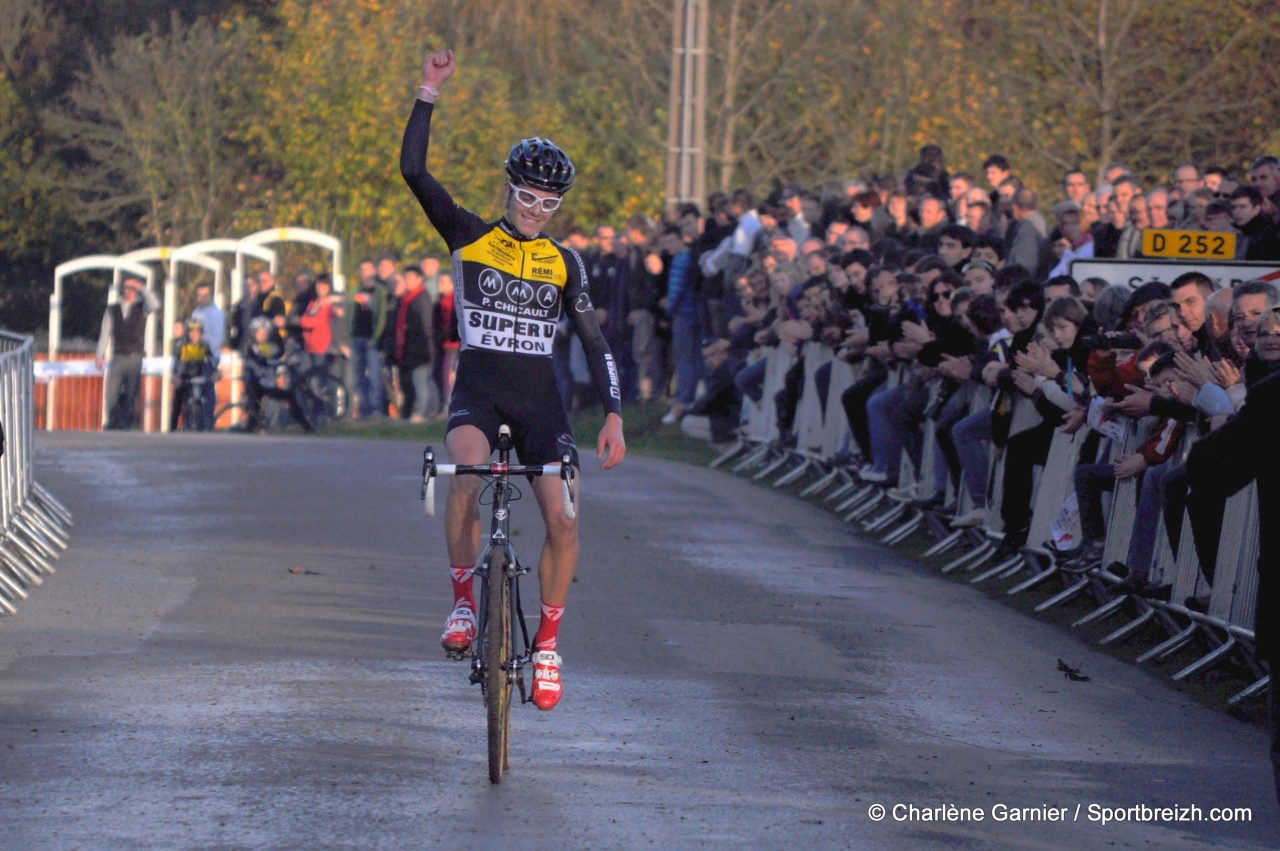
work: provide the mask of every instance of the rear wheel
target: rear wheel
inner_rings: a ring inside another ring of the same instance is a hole
[[[345,384],[337,378],[325,367],[317,367],[308,371],[300,380],[306,399],[306,413],[313,426],[318,429],[323,427],[332,421],[344,419],[350,407],[350,397]]]
[[[486,580],[486,621],[483,652],[485,657],[484,690],[487,713],[489,776],[492,784],[500,783],[504,770],[509,769],[509,749],[512,684],[509,668],[512,661],[511,630],[511,611],[505,554],[495,551]]]

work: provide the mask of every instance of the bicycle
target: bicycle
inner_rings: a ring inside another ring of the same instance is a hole
[[[205,393],[209,378],[201,375],[197,375],[188,378],[189,389],[182,405],[181,413],[182,431],[207,431],[212,429],[212,423],[208,419]]]
[[[310,431],[320,430],[333,421],[345,418],[350,408],[350,396],[346,385],[332,373],[327,366],[315,366],[299,374],[301,361],[294,352],[281,360],[275,368],[276,388],[287,391],[296,405],[296,412],[305,418],[304,428]],[[277,393],[261,392],[259,396],[256,421],[260,430],[269,431],[282,430],[298,419],[289,410],[288,400]],[[213,420],[214,424],[227,423],[218,430],[244,430],[246,424],[255,421],[252,402],[247,393],[239,401],[221,406],[216,412]]]
[[[477,635],[469,652],[472,658],[469,682],[479,684],[486,709],[489,778],[492,784],[500,784],[503,772],[509,769],[510,713],[513,688],[518,688],[521,704],[533,701],[526,688],[524,670],[534,655],[520,599],[519,577],[530,570],[520,563],[510,542],[510,504],[520,499],[522,494],[510,481],[510,476],[559,476],[562,482],[564,515],[571,520],[575,515],[571,484],[576,475],[569,453],[564,453],[559,464],[539,465],[510,465],[512,442],[509,426],[500,426],[496,462],[476,465],[436,464],[433,447],[425,447],[421,495],[427,516],[435,517],[434,486],[436,476],[477,474],[488,481],[480,496],[482,506],[487,492],[491,494],[491,526],[488,543],[474,571],[481,580]],[[465,654],[451,657],[461,660]]]

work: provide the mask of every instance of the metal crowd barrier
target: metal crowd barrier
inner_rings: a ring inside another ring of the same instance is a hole
[[[1113,590],[1121,578],[1108,572],[1108,563],[1126,560],[1136,512],[1140,476],[1120,483],[1106,500],[1107,533],[1102,564],[1082,574],[1062,572],[1045,540],[1067,497],[1074,491],[1073,474],[1088,428],[1071,435],[1058,429],[1028,499],[1033,509],[1028,542],[1020,554],[996,563],[993,557],[1003,536],[1000,512],[1004,457],[992,450],[987,492],[987,518],[981,526],[952,530],[928,508],[902,498],[903,486],[913,486],[923,501],[942,488],[934,477],[934,426],[925,421],[923,462],[917,471],[904,448],[896,497],[890,497],[888,485],[863,484],[857,477],[850,430],[840,399],[863,369],[831,358],[830,349],[810,342],[795,353],[783,346],[762,353],[768,360],[761,404],[746,403],[748,416],[740,441],[711,463],[762,480],[774,477],[773,486],[799,485],[801,497],[818,496],[846,522],[858,520],[865,531],[881,534],[881,541],[892,546],[924,532],[932,541],[923,558],[960,550],[941,570],[975,572],[971,585],[994,578],[1017,581],[1005,590],[1011,596],[1056,580],[1061,584],[1034,608],[1039,613],[1089,594],[1097,605],[1072,624],[1081,627],[1127,611],[1130,619],[1099,640],[1104,645],[1151,633],[1142,628],[1156,624],[1167,636],[1134,659],[1139,663],[1165,659],[1198,643],[1204,652],[1171,676],[1180,681],[1233,657],[1255,673],[1255,681],[1228,701],[1233,705],[1266,690],[1268,672],[1253,658],[1259,528],[1256,487],[1251,485],[1227,500],[1212,588],[1201,573],[1188,519],[1184,519],[1176,558],[1160,518],[1150,578],[1172,586],[1169,600],[1151,600]],[[803,358],[805,380],[794,423],[795,446],[785,446],[778,431],[775,399],[797,358]],[[1153,417],[1138,421],[1122,417],[1123,437],[1102,437],[1097,458],[1117,459],[1134,451],[1146,439],[1156,421]],[[1035,425],[1039,418],[1031,401],[1020,396],[1013,404],[1011,435]],[[973,507],[967,487],[949,477],[945,486],[946,500],[959,515]],[[980,383],[967,382],[959,392],[967,395],[970,414],[990,405],[993,394]],[[817,369],[830,362],[831,374],[824,410],[813,378]],[[1178,451],[1167,463],[1182,463],[1195,438],[1189,428]],[[1209,594],[1205,612],[1189,608],[1183,601]],[[904,379],[904,370],[891,367],[886,380],[890,387]],[[932,394],[942,382],[935,378]]]
[[[0,613],[15,614],[17,603],[28,598],[31,588],[43,584],[43,577],[54,573],[53,563],[69,544],[70,512],[33,479],[35,395],[34,390],[34,343],[32,339],[0,331],[0,423],[4,430],[4,450],[0,465],[3,478],[0,482]]]

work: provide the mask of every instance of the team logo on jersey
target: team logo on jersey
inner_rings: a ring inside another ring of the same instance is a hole
[[[545,309],[550,309],[555,303],[558,294],[558,290],[554,285],[544,284],[539,287],[537,293],[537,302],[539,306]]]
[[[584,292],[579,295],[574,304],[574,310],[579,313],[585,313],[593,310],[593,306],[591,302],[588,294]]]
[[[532,285],[522,280],[514,279],[507,283],[506,293],[509,300],[519,306],[524,306],[530,303],[534,297],[534,291]]]
[[[481,274],[479,280],[479,287],[482,294],[488,297],[492,297],[496,296],[501,292],[503,283],[501,275],[496,270],[490,269],[486,269]]]

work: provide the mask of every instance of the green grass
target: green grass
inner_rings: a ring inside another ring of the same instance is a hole
[[[668,407],[655,403],[626,405],[623,412],[625,436],[629,453],[693,464],[706,465],[720,453],[710,444],[686,436],[677,425],[664,425],[660,422]],[[344,420],[327,426],[323,433],[327,436],[382,440],[410,440],[439,445],[443,444],[445,432],[444,422],[410,425],[406,421],[381,419],[367,420]],[[597,438],[605,416],[597,408],[573,417],[571,423],[577,444],[584,459],[594,457]]]
[[[445,432],[444,423],[410,424],[404,420],[381,418],[372,419],[346,419],[327,425],[321,433],[325,436],[381,440],[407,440],[422,441],[442,444]]]
[[[624,429],[628,452],[685,463],[706,465],[720,453],[712,445],[686,436],[678,425],[663,425],[660,420],[669,407],[656,403],[625,406],[623,411]],[[594,457],[597,438],[604,421],[604,414],[597,409],[574,417],[572,425],[579,452],[585,457]]]

